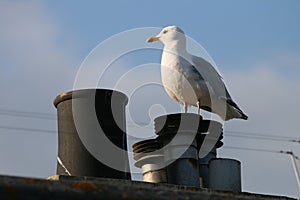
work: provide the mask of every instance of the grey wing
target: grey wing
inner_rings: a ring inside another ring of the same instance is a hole
[[[230,95],[221,76],[217,71],[209,62],[202,58],[195,56],[192,55],[192,60],[196,69],[201,75],[204,80],[210,84],[211,88],[215,94],[218,98],[223,100],[228,103],[227,104],[231,106],[239,112],[242,116],[242,118],[247,119],[247,117],[233,100]]]
[[[187,80],[191,81],[191,83],[196,83],[196,84],[191,84],[196,86],[194,87],[197,87],[197,84],[205,85],[208,87],[210,87],[210,83],[206,81],[200,72],[196,67],[194,64],[195,63],[190,63],[190,62],[184,59],[182,59],[181,61],[182,65],[187,67],[182,68],[182,72],[186,79]]]
[[[220,98],[222,98],[231,99],[231,98],[227,90],[224,82],[222,77],[221,76],[216,70],[209,62],[202,58],[198,57],[192,55],[192,61],[196,69],[201,75],[205,82],[208,82],[216,96]]]

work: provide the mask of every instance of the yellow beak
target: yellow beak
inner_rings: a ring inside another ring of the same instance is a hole
[[[148,37],[147,42],[150,43],[156,41],[160,40],[159,39],[159,37],[158,36],[154,36],[149,38]]]

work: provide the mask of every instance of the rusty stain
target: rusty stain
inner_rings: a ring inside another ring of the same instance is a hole
[[[22,178],[21,181],[22,183],[27,184],[33,183],[34,184],[38,184],[44,187],[48,187],[50,186],[50,182],[48,182],[42,181],[38,179],[26,178]]]
[[[223,192],[221,193],[220,194],[225,197],[230,197],[234,196],[234,193],[225,192]]]
[[[37,179],[26,178],[22,178],[21,181],[23,183],[36,183],[41,181]]]
[[[78,189],[87,191],[90,190],[96,190],[97,188],[94,184],[89,181],[82,181],[80,182],[76,182],[72,184],[72,187]]]

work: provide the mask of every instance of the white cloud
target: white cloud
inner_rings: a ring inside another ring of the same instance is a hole
[[[300,92],[299,88],[300,84],[300,80],[291,76],[282,74],[278,68],[279,66],[271,62],[271,64],[264,63],[257,66],[250,67],[245,71],[231,71],[225,74],[225,78],[233,97],[249,116],[249,122],[254,123],[258,131],[281,132],[289,130],[297,130],[297,123],[298,113],[300,113],[300,109],[298,101],[300,97]],[[295,132],[293,131],[288,135],[297,136]],[[285,71],[289,71],[291,69],[286,67]],[[258,124],[261,127],[257,127]]]
[[[245,139],[226,137],[226,130],[235,130],[245,132],[287,136],[300,138],[298,130],[299,130],[298,124],[300,109],[299,104],[300,92],[299,88],[300,84],[300,80],[294,77],[299,76],[299,70],[295,68],[295,64],[300,63],[299,56],[295,57],[292,55],[278,55],[269,60],[262,61],[256,65],[249,66],[246,71],[229,71],[223,75],[232,96],[249,117],[248,122],[235,120],[227,123],[225,129],[225,145],[263,149],[280,150],[292,150],[299,155],[298,145],[292,143]],[[243,182],[248,191],[275,194],[285,194],[297,196],[297,186],[296,179],[291,166],[292,166],[288,155],[256,152],[252,152],[224,149],[220,149],[220,155],[230,157],[234,157],[242,160],[243,170]],[[293,73],[287,73],[293,70]]]
[[[1,67],[0,80],[0,89],[1,93],[0,108],[31,111],[55,113],[55,109],[52,103],[55,96],[67,90],[71,90],[78,62],[73,56],[74,52],[70,46],[57,42],[62,39],[68,41],[68,37],[61,26],[51,17],[45,8],[36,1],[0,1],[0,24],[1,28],[0,35],[0,63]],[[56,155],[57,147],[56,134],[50,134],[11,131],[0,129],[0,139],[1,143],[0,156],[1,164],[0,173],[27,176],[33,176],[44,177],[55,173]],[[27,119],[15,117],[4,116],[0,116],[1,121],[0,125],[46,129],[56,129],[56,121],[51,121]]]
[[[63,32],[60,26],[47,15],[47,10],[37,3],[1,1],[0,12],[1,33],[0,38],[1,63],[3,66],[1,70],[1,91],[7,92],[2,103],[5,102],[8,104],[0,106],[10,107],[13,101],[15,103],[14,108],[19,105],[22,105],[35,106],[37,110],[45,110],[45,104],[39,107],[38,106],[46,102],[51,103],[54,96],[63,89],[71,89],[75,72],[74,65],[76,61],[72,55],[72,49],[67,50],[61,47],[64,46],[57,41],[62,38],[69,38]],[[40,96],[37,98],[31,98],[34,96]],[[31,101],[36,101],[35,104]]]

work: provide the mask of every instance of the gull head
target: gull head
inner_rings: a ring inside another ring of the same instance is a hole
[[[177,43],[183,43],[185,44],[186,39],[184,33],[179,27],[175,26],[168,26],[164,28],[163,28],[161,32],[157,35],[149,38],[147,40],[148,43],[156,41],[160,41],[161,42],[165,45],[176,42]]]

